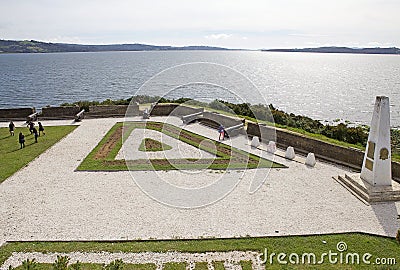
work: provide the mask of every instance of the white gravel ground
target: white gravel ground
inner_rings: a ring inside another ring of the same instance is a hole
[[[164,263],[173,262],[179,263],[183,262],[187,264],[187,269],[193,269],[196,263],[201,262],[208,262],[209,269],[213,270],[212,262],[220,261],[224,262],[225,269],[241,269],[240,261],[251,261],[254,270],[263,269],[260,259],[259,259],[262,254],[254,252],[232,251],[230,252],[217,252],[195,253],[165,252],[167,253],[148,252],[136,253],[110,253],[106,252],[92,253],[72,252],[74,253],[47,253],[45,254],[36,252],[30,253],[13,253],[4,263],[0,268],[0,270],[7,270],[9,266],[16,267],[22,265],[22,262],[27,259],[35,259],[36,262],[41,263],[52,263],[57,259],[57,255],[62,256],[68,256],[70,259],[70,263],[74,263],[78,261],[82,263],[88,263],[107,264],[117,259],[121,259],[124,263],[135,264],[145,264],[149,263],[156,264],[159,270],[163,269]]]
[[[361,202],[334,180],[332,176],[343,175],[346,171],[342,168],[319,162],[314,169],[300,163],[275,157],[276,161],[288,165],[289,169],[257,169],[258,175],[268,175],[266,181],[256,193],[250,195],[248,191],[255,170],[250,170],[245,172],[229,171],[223,175],[234,181],[241,177],[241,181],[231,193],[221,200],[208,206],[194,209],[179,209],[161,204],[145,195],[131,178],[130,172],[75,172],[78,165],[116,122],[123,119],[102,119],[84,120],[76,130],[28,165],[0,184],[0,242],[24,240],[97,240],[152,239],[255,236],[298,235],[350,232],[363,232],[381,235],[394,236],[400,225],[397,219],[400,203],[385,203],[368,206]],[[188,186],[206,184],[218,180],[222,173],[208,170],[200,172],[173,171],[163,172],[138,171],[133,173],[135,178],[153,180],[160,176],[179,185]],[[196,124],[186,128],[216,139],[218,134]],[[238,137],[230,141],[233,145],[244,149],[249,148],[245,137]],[[171,121],[181,125],[181,120],[171,117]],[[51,125],[50,121],[43,121],[45,125]],[[155,117],[150,120],[164,120]]]

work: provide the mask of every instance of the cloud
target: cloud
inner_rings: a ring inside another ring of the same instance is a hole
[[[292,33],[287,35],[290,35],[288,36],[303,37],[308,37],[312,38],[319,37],[328,37],[329,35],[322,34],[302,33]]]
[[[233,36],[231,35],[233,34],[229,34],[221,33],[220,34],[216,34],[206,35],[205,38],[208,39],[220,40],[221,39],[227,39]]]

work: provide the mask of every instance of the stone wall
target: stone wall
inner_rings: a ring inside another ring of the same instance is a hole
[[[89,112],[85,112],[85,117],[90,118],[94,118],[115,117],[124,117],[127,111],[128,107],[128,105],[99,105],[95,106],[89,106]],[[130,115],[133,115],[137,108],[137,114],[134,115],[139,115],[139,109],[137,104],[129,107],[129,111]]]
[[[203,114],[203,118],[211,120],[219,124],[222,124],[225,128],[237,125],[242,124],[242,120],[238,118],[235,118],[224,115],[217,113],[213,112],[209,112],[205,111]]]
[[[300,134],[279,128],[270,127],[249,122],[247,130],[248,135],[264,138],[271,138],[275,130],[276,134],[276,142],[279,147],[284,148],[290,146],[294,147],[295,151],[305,154],[312,152],[319,158],[336,163],[341,164],[360,170],[363,162],[364,152],[358,149],[340,146],[304,136]],[[392,162],[392,176],[396,178],[400,179],[400,163],[396,162]]]
[[[0,109],[0,121],[23,120],[26,120],[28,115],[35,113],[35,108],[12,108],[10,109]]]
[[[179,106],[172,111],[171,115],[175,116],[180,117],[187,115],[194,114],[194,113],[203,112],[204,110],[204,108],[194,108],[182,105],[180,106]]]
[[[195,113],[204,110],[203,108],[193,108],[188,106],[176,104],[156,104],[152,109],[150,113],[151,116],[166,116],[170,115],[174,116],[178,116],[178,117]]]
[[[74,117],[80,110],[78,106],[63,106],[61,107],[46,107],[42,108],[42,113],[39,118],[46,119],[74,119]]]

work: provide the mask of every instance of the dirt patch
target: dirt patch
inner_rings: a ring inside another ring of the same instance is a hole
[[[114,133],[112,133],[110,137],[108,139],[96,153],[94,158],[97,160],[101,159],[105,159],[108,155],[112,149],[114,149],[117,143],[122,140],[122,135],[123,127],[121,126],[116,129]]]
[[[156,140],[149,138],[145,138],[142,142],[138,149],[141,151],[149,151],[151,152],[168,150],[172,149],[172,147],[166,144],[160,142]]]

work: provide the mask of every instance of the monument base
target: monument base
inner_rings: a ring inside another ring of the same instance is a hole
[[[345,176],[338,176],[337,178],[333,178],[340,183],[357,197],[368,204],[371,203],[381,202],[400,201],[400,184],[392,180],[392,186],[373,186],[364,180],[360,178],[360,174],[354,174],[350,175],[346,174]]]

